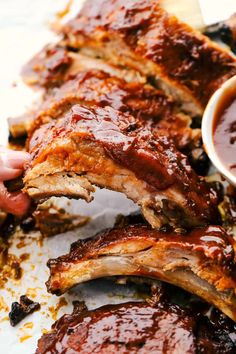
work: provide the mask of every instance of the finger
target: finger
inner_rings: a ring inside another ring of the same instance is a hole
[[[9,213],[13,214],[17,216],[21,216],[25,214],[29,208],[31,202],[29,196],[21,192],[9,193],[5,187],[1,182],[0,184],[0,209],[1,209]]]
[[[11,168],[17,169],[21,169],[23,168],[25,163],[30,161],[30,156],[28,153],[21,151],[12,151],[8,149],[1,149],[0,151],[0,155],[1,165]]]
[[[0,182],[1,182],[17,178],[19,176],[22,174],[22,170],[20,169],[14,169],[2,166],[1,168],[0,166]]]

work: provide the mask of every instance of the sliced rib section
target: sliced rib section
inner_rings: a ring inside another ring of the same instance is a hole
[[[119,111],[129,113],[141,121],[144,126],[147,125],[152,129],[156,130],[158,134],[162,134],[172,138],[178,149],[185,149],[190,146],[193,148],[200,145],[200,138],[201,136],[200,129],[194,129],[190,128],[191,121],[190,117],[180,112],[171,98],[167,96],[161,91],[154,88],[149,85],[144,85],[136,82],[128,83],[124,80],[99,70],[88,70],[80,72],[74,79],[69,80],[60,87],[53,90],[47,97],[45,101],[38,110],[34,114],[34,118],[29,130],[29,136],[43,124],[47,123],[54,119],[58,119],[65,113],[75,104],[82,104],[89,107],[93,105],[102,107],[109,106]]]
[[[131,69],[127,69],[109,64],[102,59],[84,55],[76,51],[72,51],[60,42],[53,44],[49,44],[44,47],[28,62],[23,67],[21,75],[25,83],[31,86],[44,88],[46,91],[50,91],[53,87],[58,87],[79,72],[93,69],[101,70],[110,74],[124,79],[129,82],[137,82],[144,83],[146,82],[146,78],[142,76],[139,72]]]
[[[168,13],[160,6],[161,2],[156,0],[116,0],[112,1],[106,0],[87,0],[83,8],[76,18],[70,21],[63,29],[66,44],[91,56],[104,58],[110,63],[139,71],[142,75],[149,77],[178,100],[186,111],[194,115],[201,114],[212,93],[226,80],[236,74],[236,61],[234,57],[204,36],[179,20],[174,16]]]
[[[50,277],[47,283],[48,290],[53,293],[60,294],[76,285],[96,278],[114,276],[137,276],[155,278],[178,286],[200,297],[214,305],[236,322],[236,299],[235,254],[234,249],[235,243],[220,226],[212,226],[202,229],[197,229],[187,234],[180,234],[166,233],[151,229],[145,225],[131,225],[124,228],[114,228],[102,232],[92,239],[80,241],[72,245],[70,253],[55,259],[49,260]]]
[[[123,193],[129,198],[141,206],[144,216],[153,227],[159,227],[167,223],[186,226],[204,224],[214,220],[218,220],[218,214],[216,206],[217,200],[215,193],[205,182],[202,178],[197,176],[188,163],[186,157],[178,151],[169,139],[162,135],[158,135],[147,127],[142,126],[139,120],[128,114],[117,111],[109,107],[101,108],[94,107],[88,108],[83,106],[75,105],[64,119],[50,123],[37,130],[31,139],[29,145],[32,158],[32,163],[24,178],[25,190],[32,198],[40,200],[59,193],[63,190],[63,183],[55,183],[58,176],[72,173],[78,175],[74,184],[72,175],[70,180],[73,185],[78,184],[77,197],[88,199],[84,193],[84,188],[90,193],[93,184]],[[72,196],[66,187],[64,195]],[[70,183],[66,183],[68,188]]]
[[[184,353],[193,354],[200,353],[207,354],[212,353],[219,354],[223,352],[227,354],[234,354],[236,346],[234,342],[235,330],[234,323],[216,310],[213,310],[209,318],[200,310],[191,305],[189,309],[180,306],[166,299],[153,302],[151,298],[151,303],[143,302],[128,302],[121,304],[103,306],[90,311],[83,303],[75,303],[73,313],[62,316],[52,327],[50,332],[42,336],[38,343],[36,354],[77,353],[84,354],[96,352],[101,353],[134,353],[145,354],[156,353],[163,354]],[[178,289],[173,290],[178,293]]]

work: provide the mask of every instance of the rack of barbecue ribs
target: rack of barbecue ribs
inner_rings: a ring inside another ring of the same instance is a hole
[[[48,87],[59,84],[64,81],[79,68],[83,67],[100,69],[116,75],[121,75],[129,80],[150,81],[173,95],[189,114],[201,114],[208,100],[215,90],[225,81],[236,73],[235,57],[207,38],[184,23],[180,22],[176,17],[168,13],[160,6],[161,2],[157,0],[142,0],[132,1],[116,0],[111,2],[107,0],[87,0],[84,6],[76,18],[72,20],[61,29],[62,40],[57,44],[48,46],[34,57],[25,67],[23,71],[23,78],[29,84],[36,84]]]
[[[155,353],[186,353],[193,354],[197,353],[234,354],[236,349],[235,338],[236,332],[234,323],[215,309],[211,310],[209,318],[205,314],[207,307],[197,302],[190,304],[188,308],[179,305],[168,299],[161,299],[157,301],[151,298],[148,302],[130,302],[114,305],[106,305],[93,310],[88,310],[84,304],[80,302],[75,303],[72,314],[61,317],[52,327],[51,331],[39,339],[36,354],[77,353],[140,353],[144,354]],[[178,293],[178,289],[173,290]]]
[[[9,119],[9,128],[13,137],[19,137],[27,134],[31,136],[33,132],[43,124],[47,123],[53,119],[58,119],[70,109],[75,104],[82,104],[89,107],[93,105],[102,107],[109,106],[120,111],[129,113],[133,115],[142,122],[143,125],[147,125],[154,130],[170,137],[174,142],[178,149],[192,155],[197,150],[201,149],[201,133],[199,128],[191,129],[192,118],[180,111],[178,106],[171,97],[166,95],[162,90],[155,89],[153,86],[136,82],[131,82],[127,83],[124,79],[113,76],[101,70],[82,70],[72,79],[68,80],[59,87],[52,90],[45,96],[45,99],[37,109],[20,117]]]
[[[210,97],[219,86],[227,79],[236,74],[236,62],[234,56],[187,25],[181,22],[174,16],[167,13],[161,6],[161,1],[153,0],[139,0],[135,1],[119,0],[110,1],[106,0],[87,0],[77,17],[69,22],[62,30],[66,45],[94,57],[99,57],[114,65],[121,66],[135,70],[157,82],[158,86],[171,93],[187,112],[194,115],[202,113]]]
[[[122,113],[109,107],[102,108],[96,107],[89,108],[75,104],[65,117],[47,124],[36,130],[29,142],[29,150],[31,154],[32,160],[24,179],[25,190],[33,199],[41,201],[53,196],[65,196],[73,198],[82,198],[89,202],[92,198],[91,194],[94,190],[94,185],[123,193],[140,206],[145,217],[153,227],[160,227],[168,223],[173,226],[181,225],[187,227],[197,225],[203,225],[212,221],[216,222],[219,218],[217,208],[217,197],[215,191],[200,177],[193,170],[189,164],[185,155],[179,152],[171,141],[164,135],[157,135],[155,131],[140,124],[139,120],[126,113]]]
[[[102,107],[109,106],[123,112],[127,112],[131,114],[141,121],[164,135],[170,136],[174,141],[177,147],[182,150],[190,146],[193,147],[201,145],[199,143],[201,136],[200,129],[194,129],[190,128],[191,118],[185,114],[181,113],[174,101],[162,91],[158,90],[151,86],[135,82],[128,83],[123,79],[113,76],[100,70],[84,70],[77,74],[75,78],[67,81],[58,88],[56,88],[47,95],[45,100],[42,104],[29,118],[25,117],[26,129],[29,135],[42,125],[53,119],[58,119],[70,109],[76,103],[85,105],[89,107],[93,105]],[[11,130],[14,136],[20,135],[15,132],[15,126],[20,124],[18,120],[10,120]],[[16,129],[20,133],[19,128]]]
[[[47,283],[48,292],[60,295],[76,285],[96,278],[116,276],[134,276],[157,279],[180,287],[202,298],[215,306],[236,322],[236,274],[235,251],[235,242],[232,237],[227,235],[226,231],[221,226],[211,226],[197,229],[185,234],[179,234],[171,232],[163,232],[151,229],[148,225],[132,222],[124,227],[117,227],[103,231],[93,238],[76,242],[71,247],[70,253],[55,259],[49,260],[50,277]]]
[[[98,69],[106,72],[113,76],[122,78],[129,82],[149,83],[163,89],[177,101],[184,111],[195,117],[202,113],[209,98],[221,84],[236,73],[236,58],[204,36],[183,23],[160,7],[159,0],[131,1],[118,0],[110,2],[106,0],[93,1],[88,0],[77,17],[62,28],[61,33],[61,40],[56,44],[48,45],[25,65],[22,75],[26,83],[44,87],[48,90],[67,81],[79,72],[85,70]],[[18,129],[23,122],[10,119],[10,128],[12,135],[22,134],[22,129]]]

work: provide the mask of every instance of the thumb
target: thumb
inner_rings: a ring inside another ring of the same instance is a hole
[[[12,193],[8,192],[7,188],[4,186],[2,182],[0,182],[0,209],[17,216],[21,216],[25,214],[27,211],[30,205],[30,198],[25,194],[21,192],[16,192]]]

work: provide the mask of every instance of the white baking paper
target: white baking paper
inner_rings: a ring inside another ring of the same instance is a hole
[[[232,15],[236,12],[236,1],[234,0],[223,0],[225,1],[217,0],[199,0],[200,6],[202,13],[203,19],[206,26],[209,26],[226,20]]]

